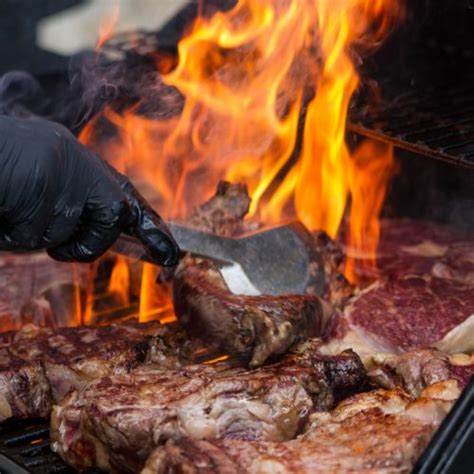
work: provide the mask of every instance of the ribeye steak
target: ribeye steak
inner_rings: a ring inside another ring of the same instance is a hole
[[[208,365],[190,365],[178,370],[156,371],[151,368],[141,367],[126,375],[117,375],[103,378],[72,394],[54,409],[52,419],[52,447],[70,464],[78,468],[97,466],[103,469],[136,472],[141,468],[153,448],[169,439],[189,436],[198,439],[231,438],[280,441],[290,439],[301,431],[311,412],[331,408],[336,400],[362,388],[365,382],[365,373],[360,359],[351,351],[332,357],[321,356],[317,351],[320,340],[309,340],[280,361],[251,371],[225,362]]]
[[[163,367],[178,367],[189,355],[189,345],[178,332],[171,331],[157,322],[142,324],[128,322],[120,325],[111,325],[103,327],[82,327],[53,329],[27,325],[17,332],[1,333],[0,338],[0,420],[12,417],[24,418],[49,416],[52,404],[59,401],[70,391],[80,387],[94,379],[114,373],[126,373],[143,362],[153,362]]]
[[[285,442],[254,441],[229,439],[217,440],[197,440],[189,438],[171,440],[163,447],[157,448],[151,455],[142,474],[182,473],[193,474],[259,474],[374,473],[406,473],[410,471],[459,393],[458,387],[449,380],[428,387],[417,400],[398,390],[378,390],[356,395],[345,400],[333,411],[313,414],[304,434],[293,440]]]
[[[188,256],[178,266],[173,285],[174,304],[178,319],[193,333],[233,354],[247,356],[250,360],[250,367],[262,365],[269,356],[285,352],[292,344],[306,338],[323,334],[332,309],[315,294],[312,284],[308,286],[308,294],[274,297],[265,295],[252,297],[231,294],[216,268],[211,262]],[[239,235],[248,225],[243,220],[250,202],[245,186],[221,182],[213,198],[195,211],[195,215],[187,221],[187,225],[226,236]],[[340,272],[342,263],[342,254],[336,244],[320,232],[314,235],[314,249],[322,256],[327,283],[323,292],[334,304],[342,304],[352,290]],[[284,259],[285,255],[274,257]],[[318,273],[314,266],[314,275]],[[314,265],[320,265],[315,260]]]

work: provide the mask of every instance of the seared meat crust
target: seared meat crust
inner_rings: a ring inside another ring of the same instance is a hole
[[[400,390],[379,390],[356,395],[344,401],[331,413],[314,413],[306,432],[294,440],[285,442],[251,441],[226,439],[222,440],[196,440],[185,438],[170,441],[163,447],[158,448],[150,455],[142,474],[172,474],[176,473],[197,474],[232,474],[277,473],[281,474],[348,473],[408,473],[428,443],[432,435],[459,394],[447,381],[432,386],[416,401]]]
[[[219,281],[220,277],[208,262],[190,259],[190,264],[185,260],[177,271],[174,283],[174,300],[175,310],[181,321],[192,334],[205,339],[207,343],[216,345],[233,355],[246,356],[250,358],[250,367],[257,367],[263,364],[268,357],[285,352],[291,345],[299,340],[322,335],[333,310],[316,296],[306,295],[258,296],[241,296],[230,293]]]
[[[341,273],[343,262],[343,255],[338,245],[321,231],[313,234],[315,255],[321,255],[310,266],[310,272],[317,276],[322,261],[326,277],[322,295],[320,284],[316,284],[317,278],[309,284],[305,294],[299,295],[265,296],[245,296],[232,294],[226,286],[216,267],[209,261],[188,256],[182,260],[177,269],[173,283],[173,296],[176,315],[189,331],[233,355],[245,356],[250,359],[250,367],[261,366],[268,357],[284,353],[294,343],[306,338],[323,335],[333,309],[319,298],[324,297],[334,305],[340,305],[352,294],[352,289]],[[236,236],[243,233],[251,225],[243,221],[250,204],[246,186],[221,182],[214,197],[197,209],[185,225],[224,236]],[[281,259],[285,256],[274,256]]]
[[[163,367],[178,367],[189,355],[189,345],[183,341],[182,336],[167,329],[156,322],[141,324],[129,322],[119,325],[112,325],[104,327],[82,327],[53,329],[27,325],[17,332],[4,333],[0,337],[0,420],[12,417],[24,418],[49,416],[52,404],[61,400],[69,392],[80,387],[94,379],[114,373],[126,373],[138,365],[148,361],[158,363]]]
[[[291,439],[300,432],[312,411],[330,409],[338,397],[358,390],[365,383],[365,373],[358,357],[350,351],[335,357],[321,356],[317,351],[320,341],[313,340],[307,342],[295,352],[288,354],[279,362],[250,371],[224,362],[208,365],[187,366],[179,370],[158,371],[142,366],[129,374],[106,377],[75,393],[54,409],[52,419],[52,447],[69,463],[78,468],[97,466],[106,470],[113,469],[129,472],[138,472],[153,448],[171,438],[176,439],[186,435],[197,439],[231,438],[281,441]]]

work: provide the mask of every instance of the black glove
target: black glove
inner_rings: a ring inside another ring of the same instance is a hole
[[[123,232],[139,238],[153,261],[164,266],[176,265],[179,257],[179,249],[160,217],[155,213],[126,177],[122,175],[78,142],[68,130],[59,124],[39,119],[22,119],[4,116],[0,116],[0,250],[23,251],[46,248],[50,256],[60,261],[92,261],[105,252]]]

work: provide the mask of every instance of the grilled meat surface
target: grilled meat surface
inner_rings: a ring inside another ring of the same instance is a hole
[[[396,356],[386,356],[381,355],[373,357],[377,363],[369,372],[369,378],[373,384],[380,387],[389,388],[401,387],[408,393],[416,397],[428,386],[438,382],[451,379],[457,381],[460,388],[464,388],[470,377],[474,375],[474,356],[464,354],[448,355],[436,349],[419,349]]]
[[[27,325],[17,332],[3,333],[0,337],[0,421],[12,417],[24,418],[49,416],[53,403],[60,401],[67,393],[84,385],[94,379],[115,373],[126,373],[138,365],[147,362],[152,362],[164,367],[178,367],[189,355],[189,344],[184,341],[179,333],[175,333],[155,322],[144,324],[129,322],[119,325],[112,325],[104,327],[42,328],[32,325]]]
[[[322,335],[333,310],[317,296],[305,295],[264,296],[241,296],[230,293],[223,284],[216,270],[207,261],[187,258],[180,266],[175,276],[174,285],[174,298],[175,310],[181,321],[192,334],[205,339],[207,343],[217,345],[233,355],[246,356],[250,358],[249,367],[257,367],[263,364],[268,357],[285,352],[295,341]]]
[[[78,468],[97,466],[105,470],[136,472],[141,468],[153,448],[167,440],[187,436],[197,439],[212,439],[216,438],[283,441],[291,439],[301,431],[311,412],[330,409],[335,401],[360,389],[365,384],[365,372],[359,358],[351,351],[332,357],[321,356],[317,351],[320,341],[311,339],[277,362],[251,371],[225,362],[208,365],[190,365],[178,370],[156,371],[151,368],[141,367],[126,375],[116,375],[103,378],[72,394],[54,409],[52,419],[52,448],[70,464]]]
[[[272,355],[284,353],[292,344],[306,338],[323,335],[333,309],[321,300],[319,296],[326,296],[333,304],[340,305],[353,290],[340,272],[343,258],[340,248],[323,233],[315,233],[314,238],[314,250],[322,256],[326,275],[326,287],[323,295],[314,295],[316,286],[308,285],[307,294],[300,295],[266,296],[245,296],[232,294],[226,286],[217,269],[211,262],[189,256],[182,260],[176,272],[173,284],[173,292],[175,311],[180,321],[194,334],[232,354],[249,357],[251,367],[261,366]],[[244,224],[243,219],[248,210],[250,200],[245,186],[223,182],[218,185],[216,196],[195,211],[186,224],[202,230],[226,236],[234,236],[242,233],[249,224]],[[319,273],[314,266],[314,274]],[[320,264],[315,260],[315,266]]]
[[[333,411],[313,414],[304,434],[295,439],[285,442],[277,442],[227,439],[219,440],[195,440],[188,438],[168,441],[165,445],[156,449],[149,458],[142,474],[182,473],[193,474],[204,473],[208,474],[283,473],[307,474],[324,473],[409,473],[428,442],[459,393],[459,389],[448,380],[428,387],[417,400],[398,390],[378,390],[356,395],[345,400]]]

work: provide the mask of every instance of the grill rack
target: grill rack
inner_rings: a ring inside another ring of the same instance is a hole
[[[41,419],[32,419],[30,420],[10,420],[0,424],[0,472],[3,474],[27,474],[31,473],[40,474],[72,474],[76,472],[74,469],[64,463],[61,458],[51,451],[49,440],[49,423]],[[100,471],[91,471],[87,474],[96,474]]]
[[[415,153],[444,161],[455,165],[474,169],[474,79],[464,82],[469,85],[449,88],[445,85],[425,85],[421,83],[415,87],[403,82],[397,82],[389,80],[379,81],[383,96],[390,94],[374,107],[364,105],[364,96],[359,97],[349,115],[348,130],[364,136],[391,143],[395,146]]]
[[[394,78],[389,72],[376,79],[384,98],[374,107],[367,107],[371,100],[362,92],[352,103],[347,126],[349,132],[390,143],[399,148],[407,150],[419,155],[434,158],[458,166],[474,169],[474,85],[474,74],[468,72],[461,82],[469,86],[461,86],[446,82],[430,83],[429,78],[437,75],[436,69],[425,71],[426,67],[410,64],[402,77]],[[104,45],[103,51],[128,62],[132,65],[155,60],[162,54],[177,58],[177,43],[184,26],[192,17],[192,11],[184,10],[173,21],[158,32],[139,30],[132,33],[128,32],[117,35]],[[423,71],[425,79],[415,78],[409,73],[418,69]]]

